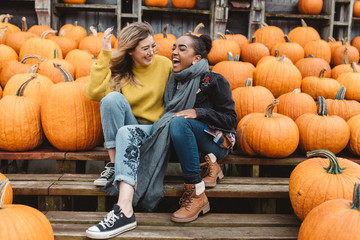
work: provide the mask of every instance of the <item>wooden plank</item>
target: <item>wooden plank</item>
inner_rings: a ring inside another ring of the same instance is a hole
[[[205,227],[186,227],[186,231],[183,227],[187,224],[178,224],[178,226],[139,226],[135,229],[122,234],[113,239],[218,239],[238,239],[236,240],[260,239],[264,240],[285,239],[289,240],[293,239],[297,239],[298,231],[298,227],[215,227],[211,228]],[[80,239],[87,239],[85,235],[85,230],[92,225],[90,224],[52,224],[54,235],[56,240],[60,240],[71,239],[75,240]]]
[[[103,148],[95,148],[95,149],[91,151],[77,152],[67,152],[65,156],[65,159],[68,160],[81,160],[100,161],[110,161],[107,150]]]
[[[50,160],[65,159],[65,152],[62,152],[55,149],[42,149],[40,150],[29,151],[23,152],[14,152],[0,151],[0,159],[3,160],[30,160],[34,159],[38,160],[41,159],[46,160]]]
[[[100,172],[99,174],[76,174],[64,173],[59,180],[63,181],[67,181],[88,182],[92,182],[100,176]]]
[[[93,182],[84,182],[78,183],[80,182],[62,181],[58,181],[60,182],[56,182],[50,187],[49,192],[50,195],[54,195],[75,196],[104,196],[108,194],[100,190],[95,186],[94,186]]]
[[[6,174],[6,177],[11,181],[56,181],[60,179],[62,175],[63,174]]]
[[[11,181],[11,185],[13,190],[13,194],[16,195],[48,195],[49,193],[49,189],[55,181]]]
[[[296,226],[300,226],[301,222],[295,215],[285,214],[234,214],[212,213],[208,213],[205,217],[201,217],[192,223],[183,224],[184,227],[252,227],[259,227]],[[107,213],[108,212],[83,212],[61,211],[50,211],[45,214],[51,223],[69,224],[71,223],[76,224],[95,224],[102,220]],[[170,221],[171,213],[135,213],[138,225],[155,226],[177,226],[180,224]]]

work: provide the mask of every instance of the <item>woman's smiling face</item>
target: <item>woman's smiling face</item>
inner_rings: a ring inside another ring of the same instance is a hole
[[[173,69],[174,72],[179,72],[191,66],[193,62],[197,62],[201,59],[200,55],[195,55],[195,51],[193,47],[192,48],[193,40],[191,37],[187,36],[183,36],[179,38],[178,38],[174,44],[173,47],[172,55]]]
[[[129,54],[132,58],[135,65],[142,66],[147,66],[151,64],[153,59],[154,52],[156,48],[156,45],[153,39],[153,36],[149,35],[148,37],[143,40],[141,40],[133,51],[129,52]]]

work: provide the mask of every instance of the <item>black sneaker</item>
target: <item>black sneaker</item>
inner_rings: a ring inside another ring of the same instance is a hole
[[[137,225],[134,212],[130,218],[127,218],[121,211],[120,207],[116,204],[114,204],[113,208],[105,217],[105,218],[96,225],[89,227],[86,231],[86,236],[90,238],[97,239],[105,239],[114,237],[126,231],[134,229]]]
[[[107,182],[112,178],[115,172],[114,165],[114,163],[110,162],[106,164],[105,169],[100,175],[100,177],[94,181],[94,185],[97,186],[106,186]]]

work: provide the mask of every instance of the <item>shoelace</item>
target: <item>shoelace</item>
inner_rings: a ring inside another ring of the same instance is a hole
[[[108,179],[109,178],[113,175],[114,171],[114,167],[105,167],[105,170],[101,173],[101,177],[104,177]]]
[[[191,205],[193,200],[192,196],[194,192],[195,191],[185,191],[182,196],[179,202],[179,203],[181,206],[182,207],[187,207]]]
[[[211,164],[207,161],[205,162],[204,162],[200,164],[201,172],[201,178],[206,178],[204,177],[211,176],[213,173],[213,165]]]
[[[116,220],[120,218],[120,217],[115,214],[114,211],[114,210],[110,211],[105,217],[99,224],[100,225],[101,225],[104,229],[113,227],[114,224]]]

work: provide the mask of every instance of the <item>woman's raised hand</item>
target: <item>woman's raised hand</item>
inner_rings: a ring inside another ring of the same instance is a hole
[[[110,52],[111,48],[111,39],[113,28],[114,27],[109,27],[111,28],[108,28],[104,31],[102,43],[102,48],[105,50],[109,50]]]

